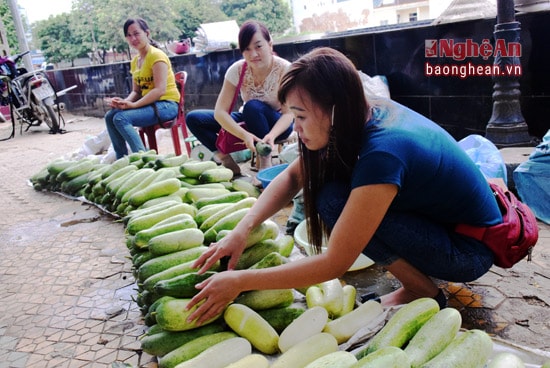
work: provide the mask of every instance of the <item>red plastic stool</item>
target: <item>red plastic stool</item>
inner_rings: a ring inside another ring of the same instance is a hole
[[[184,101],[185,93],[184,94],[185,84],[187,77],[187,72],[183,71],[175,73],[176,82],[180,89],[180,97],[177,117],[171,121],[164,122],[163,124],[157,124],[145,127],[139,127],[138,131],[142,141],[147,148],[155,150],[158,154],[158,149],[156,139],[156,131],[159,129],[171,129],[172,140],[175,154],[180,156],[182,153],[178,127],[181,129],[188,156],[191,154],[191,144],[186,140],[189,136],[186,126],[185,117]]]

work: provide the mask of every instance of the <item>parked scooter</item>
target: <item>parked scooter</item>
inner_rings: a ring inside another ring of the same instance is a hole
[[[43,70],[34,70],[29,72],[24,68],[18,68],[17,64],[20,59],[30,51],[7,57],[0,57],[0,104],[6,106],[10,106],[10,111],[13,129],[11,137],[5,139],[13,138],[14,134],[16,119],[21,123],[21,133],[25,124],[27,132],[32,127],[46,123],[50,129],[50,134],[63,133],[59,123],[61,119],[61,110],[56,102],[57,98],[60,95],[52,88],[51,84]],[[76,86],[61,91],[65,93]]]

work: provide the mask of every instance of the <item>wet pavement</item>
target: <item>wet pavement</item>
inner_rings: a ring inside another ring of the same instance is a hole
[[[0,142],[3,161],[0,167],[0,180],[2,191],[2,213],[0,220],[0,367],[106,367],[115,366],[156,367],[155,358],[141,352],[138,338],[145,330],[140,311],[133,299],[136,293],[125,241],[123,225],[96,207],[53,193],[34,191],[28,184],[28,178],[53,159],[68,155],[80,149],[86,139],[97,135],[105,128],[102,119],[66,115],[66,134],[49,135],[47,127],[36,127],[21,135],[17,129],[15,139]],[[465,284],[441,282],[450,304],[461,311],[465,328],[480,328],[505,341],[539,353],[550,352],[550,226],[540,222],[540,239],[533,252],[533,262],[522,261],[510,269],[493,268],[479,280]],[[365,270],[347,273],[343,279],[357,287],[360,294],[372,291],[383,293],[397,287],[397,282],[381,268],[374,266]],[[159,148],[161,153],[172,152],[169,132],[159,132]],[[290,210],[290,205],[274,219],[283,227]],[[12,126],[8,123],[0,123],[0,138],[7,136]]]

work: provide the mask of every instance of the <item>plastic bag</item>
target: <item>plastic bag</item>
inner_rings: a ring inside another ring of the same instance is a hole
[[[476,165],[479,168],[486,178],[502,178],[507,185],[507,172],[505,163],[499,150],[491,141],[479,135],[469,135],[458,142],[459,146],[461,146]]]
[[[550,224],[550,130],[544,137],[542,142],[538,145],[530,156],[528,160],[522,163],[514,170],[513,175],[514,182],[519,196],[522,201],[529,206],[537,218],[547,224]]]
[[[303,191],[301,191],[292,199],[293,207],[291,213],[288,218],[286,225],[286,234],[293,234],[297,226],[305,219]]]
[[[295,143],[291,143],[284,146],[282,150],[279,154],[279,158],[282,162],[283,163],[290,163],[296,159],[299,155],[298,143],[296,141]]]
[[[96,156],[103,156],[108,149],[111,143],[107,130],[104,130],[96,136],[88,137],[84,142],[82,146],[77,150],[65,156],[67,159],[76,160],[81,159],[85,157]]]
[[[545,135],[543,138],[542,142],[538,145],[536,146],[534,150],[529,157],[529,159],[535,159],[539,157],[545,157],[550,156],[550,129]]]
[[[390,92],[387,80],[385,76],[375,76],[371,77],[361,71],[358,71],[360,77],[362,82],[364,91],[366,96],[375,96],[379,97],[390,98]]]

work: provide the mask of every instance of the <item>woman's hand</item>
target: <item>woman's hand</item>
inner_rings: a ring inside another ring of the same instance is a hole
[[[266,134],[262,140],[262,142],[263,142],[270,145],[273,148],[271,149],[275,149],[275,141],[276,137],[275,136],[271,134],[271,132],[267,134]]]
[[[233,271],[230,270],[221,272],[210,277],[204,281],[195,286],[201,291],[191,299],[187,306],[187,311],[198,303],[204,301],[189,317],[187,321],[192,321],[196,320],[199,325],[208,320],[220,315],[229,304],[239,295],[241,291],[239,287],[239,275],[241,271]]]
[[[135,103],[129,100],[120,98],[121,97],[115,97],[111,98],[104,98],[105,103],[112,108],[120,109],[123,110],[128,109],[135,108]]]
[[[109,107],[114,108],[118,108],[118,105],[120,101],[122,101],[123,100],[119,97],[115,97],[111,98],[106,97],[105,96],[104,101]]]
[[[123,110],[131,109],[135,108],[135,102],[134,102],[127,100],[120,99],[120,100],[116,102],[116,108]]]
[[[201,274],[210,269],[214,263],[224,257],[229,257],[228,269],[234,269],[235,266],[245,247],[247,234],[235,231],[231,231],[229,234],[217,243],[212,243],[206,251],[193,263],[192,268],[200,268],[197,273]]]
[[[253,152],[256,152],[256,147],[255,149],[256,142],[261,141],[262,140],[254,135],[254,134],[247,132],[245,137],[244,142],[245,143],[247,148]]]

